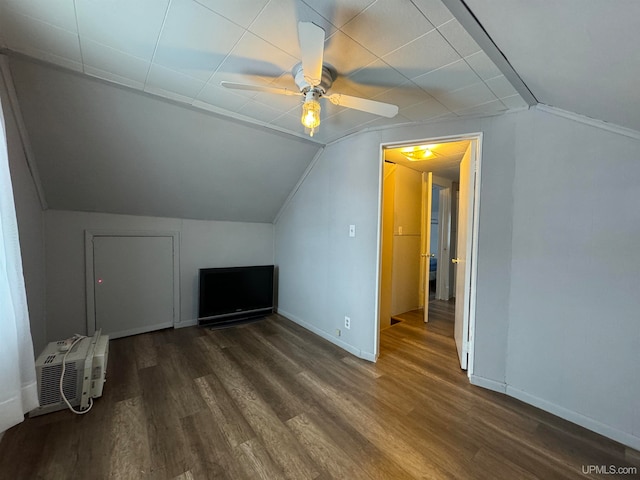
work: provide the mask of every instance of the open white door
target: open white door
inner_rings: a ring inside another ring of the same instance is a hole
[[[451,259],[456,266],[455,295],[455,317],[454,336],[460,362],[461,368],[466,370],[468,365],[469,339],[470,292],[471,284],[471,264],[473,216],[473,203],[474,199],[473,190],[475,182],[475,145],[472,141],[460,164],[460,171],[457,246],[456,252],[457,258]]]
[[[424,316],[424,323],[428,322],[429,300],[430,257],[432,256],[430,250],[431,226],[432,194],[433,183],[431,172],[423,172],[422,195],[423,193],[422,212],[421,243],[421,266],[420,270],[421,274],[421,287],[420,296],[422,301]]]

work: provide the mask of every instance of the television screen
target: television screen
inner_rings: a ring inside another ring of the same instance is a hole
[[[199,280],[199,323],[217,323],[249,318],[253,316],[271,313],[273,309],[273,287],[274,265],[260,266],[200,269]]]

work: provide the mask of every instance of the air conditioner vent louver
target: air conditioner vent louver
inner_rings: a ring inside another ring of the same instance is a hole
[[[60,376],[62,371],[62,364],[43,367],[42,372],[40,391],[40,405],[43,406],[61,402],[59,387]],[[77,372],[75,364],[67,364],[63,384],[63,390],[67,399],[71,402],[76,400]]]
[[[44,364],[49,364],[53,362],[55,360],[56,356],[55,354],[53,355],[49,355],[44,362]]]

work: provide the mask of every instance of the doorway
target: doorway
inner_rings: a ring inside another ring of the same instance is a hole
[[[378,306],[379,310],[376,346],[379,352],[379,330],[390,326],[391,320],[412,311],[413,317],[421,310],[425,323],[429,321],[429,307],[441,312],[449,298],[456,297],[454,336],[461,368],[473,372],[473,352],[476,274],[475,255],[477,248],[478,189],[480,168],[481,134],[471,134],[466,136],[444,137],[381,145],[381,160],[383,167],[380,216]]]

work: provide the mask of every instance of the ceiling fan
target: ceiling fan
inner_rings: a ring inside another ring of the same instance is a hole
[[[321,107],[319,99],[326,98],[335,105],[346,107],[390,118],[394,117],[398,112],[398,107],[394,105],[338,93],[328,94],[328,91],[337,77],[337,72],[331,67],[323,63],[325,33],[324,29],[310,22],[298,22],[298,29],[300,48],[302,56],[301,61],[291,71],[299,91],[282,88],[221,81],[221,85],[231,89],[255,91],[274,94],[303,96],[301,123],[305,126],[305,130],[312,136],[317,130],[320,124],[320,113]]]

